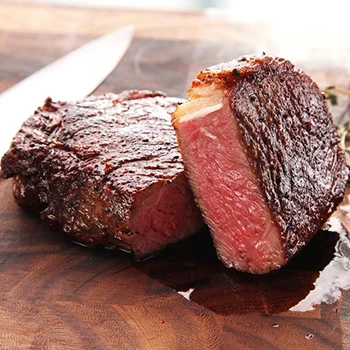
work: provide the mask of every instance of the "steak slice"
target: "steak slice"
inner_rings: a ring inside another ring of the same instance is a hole
[[[348,171],[344,152],[338,147],[339,139],[326,103],[319,89],[309,76],[297,69],[289,61],[264,55],[243,56],[238,59],[212,67],[200,73],[189,91],[190,100],[179,106],[173,116],[173,120],[188,177],[198,203],[211,232],[218,256],[227,267],[258,274],[266,273],[283,265],[304,246],[314,236],[342,199],[346,184]]]
[[[200,212],[194,201],[192,193],[184,174],[182,160],[171,123],[171,114],[182,100],[165,97],[164,93],[145,91],[126,91],[118,95],[110,94],[98,97],[92,97],[72,103],[60,102],[54,103],[49,99],[24,124],[13,140],[10,150],[3,156],[1,164],[4,178],[14,177],[14,195],[19,205],[36,207],[42,211],[41,216],[52,224],[61,228],[77,242],[89,246],[104,246],[133,252],[137,258],[145,257],[196,232],[203,224]]]

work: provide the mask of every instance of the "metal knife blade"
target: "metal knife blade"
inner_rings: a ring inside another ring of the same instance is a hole
[[[20,128],[22,124],[39,106],[43,105],[44,100],[49,96],[54,100],[68,101],[82,98],[88,95],[100,85],[105,78],[111,73],[124,55],[130,45],[133,35],[134,30],[133,26],[128,26],[105,35],[90,42],[60,58],[52,63],[46,66],[7,90],[0,95],[0,116],[2,117],[0,128],[0,158],[7,150],[15,134]]]

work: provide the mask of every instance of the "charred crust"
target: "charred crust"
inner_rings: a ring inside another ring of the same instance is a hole
[[[279,57],[272,57],[264,54],[243,56],[235,60],[211,67],[199,74],[192,87],[215,84],[217,88],[224,90],[226,96],[230,99],[232,111],[236,117],[243,145],[259,182],[261,191],[269,207],[275,223],[280,229],[287,259],[301,249],[317,232],[343,198],[348,174],[345,156],[338,146],[339,138],[326,102],[318,87],[307,74],[299,70],[289,61]]]
[[[59,104],[53,102],[51,97],[47,97],[45,101],[43,106],[40,109],[39,107],[39,111],[44,112],[50,112],[48,113],[56,112],[60,106]]]
[[[137,235],[132,234],[129,230],[133,204],[136,194],[148,188],[153,184],[166,183],[183,175],[183,163],[179,152],[175,134],[172,127],[170,115],[182,100],[175,98],[167,98],[165,94],[159,91],[139,91],[133,90],[115,94],[108,94],[97,97],[92,96],[76,102],[53,102],[50,97],[24,124],[13,140],[11,148],[1,160],[2,177],[15,176],[15,194],[18,204],[44,208],[40,215],[53,226],[59,227],[75,241],[90,246],[99,245],[133,251],[134,247],[131,238],[137,240]],[[138,250],[133,252],[138,256],[149,253]]]
[[[235,76],[239,76],[240,74],[240,70],[236,68],[234,70],[233,68],[232,74]]]

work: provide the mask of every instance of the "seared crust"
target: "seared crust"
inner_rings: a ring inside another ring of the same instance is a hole
[[[15,177],[14,195],[20,205],[40,207],[44,204],[48,207],[40,215],[55,226],[59,226],[76,241],[89,246],[100,245],[133,250],[134,233],[130,231],[130,220],[135,196],[152,185],[160,182],[166,185],[183,176],[183,164],[178,148],[175,135],[170,122],[170,115],[181,100],[174,98],[167,98],[164,93],[147,91],[126,91],[118,95],[110,94],[98,97],[91,97],[75,102],[52,102],[50,98],[24,124],[13,140],[10,150],[2,157],[1,164],[3,177]],[[135,252],[138,257],[151,252]]]
[[[335,128],[327,104],[318,87],[307,74],[297,69],[288,60],[262,55],[242,56],[236,60],[211,67],[199,74],[188,94],[193,98],[197,97],[198,87],[214,84],[218,89],[223,89],[230,100],[232,110],[238,121],[241,137],[260,183],[261,189],[269,206],[273,218],[281,230],[281,238],[286,250],[286,257],[290,258],[306,244],[340,203],[343,197],[347,181],[348,171],[345,154],[338,145],[340,140]]]

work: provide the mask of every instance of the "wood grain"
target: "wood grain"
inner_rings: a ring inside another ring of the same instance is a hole
[[[19,208],[11,198],[11,180],[0,180],[0,202],[2,206],[0,217],[0,271],[1,287],[0,310],[0,349],[225,349],[252,349],[258,347],[262,349],[336,349],[349,344],[343,333],[348,323],[348,304],[323,305],[313,312],[295,314],[287,312],[274,314],[273,305],[288,307],[294,303],[293,296],[302,297],[299,290],[308,287],[315,277],[316,272],[290,267],[292,278],[287,270],[277,275],[264,278],[226,271],[212,257],[193,256],[193,245],[204,244],[199,238],[176,248],[171,249],[158,258],[145,262],[135,263],[126,254],[100,249],[88,249],[75,245],[56,232],[52,232],[35,214],[26,212]],[[200,283],[207,290],[211,290],[211,294],[205,302],[199,298],[197,302],[188,302],[173,289],[185,289],[195,281],[201,294]],[[211,254],[208,245],[204,253]],[[312,339],[305,338],[310,333],[314,335]],[[265,305],[266,310],[260,306],[261,302]],[[214,309],[221,303],[221,309]],[[187,266],[192,261],[192,267]]]
[[[122,252],[99,249],[88,249],[73,244],[59,232],[54,232],[34,213],[24,211],[17,206],[12,197],[11,180],[0,180],[0,349],[221,349],[350,349],[350,293],[344,293],[341,300],[331,305],[322,304],[313,311],[302,313],[292,313],[287,310],[306,296],[322,268],[331,260],[336,237],[329,234],[321,234],[286,268],[266,276],[252,276],[223,268],[217,259],[207,232],[167,250],[149,261],[136,262]],[[198,12],[192,15],[130,11],[117,11],[72,9],[6,4],[0,4],[0,92],[55,59],[99,34],[132,21],[138,24],[137,36],[119,66],[97,90],[95,94],[132,88],[164,90],[170,95],[184,97],[191,81],[200,70],[209,65],[258,50],[257,38],[247,34],[250,30],[233,24],[215,23]],[[311,57],[306,57],[300,64],[321,84],[349,85],[350,75],[344,67],[310,65]],[[177,292],[195,288],[190,302]],[[211,37],[199,30],[209,23],[215,28]],[[344,107],[345,99],[334,115]],[[0,116],[2,124],[8,116]],[[159,25],[164,26],[164,31],[159,31]],[[236,44],[228,45],[226,39]]]

